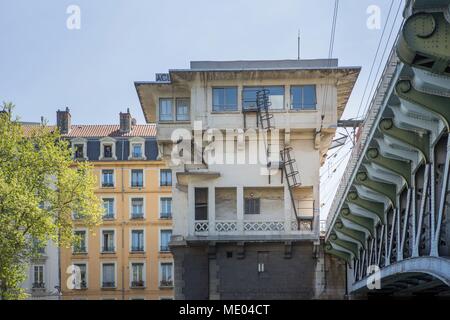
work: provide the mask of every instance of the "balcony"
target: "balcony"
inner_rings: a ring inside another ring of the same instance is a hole
[[[173,280],[161,280],[160,283],[160,287],[163,288],[172,288],[173,286]]]
[[[144,251],[144,247],[142,246],[132,246],[131,251],[133,253],[143,253]]]
[[[102,253],[115,253],[115,247],[113,246],[103,246],[102,249]]]
[[[104,215],[103,216],[103,220],[114,220],[115,218],[115,214],[113,213],[109,213]]]
[[[170,212],[163,212],[165,213],[160,213],[160,219],[165,219],[167,220],[172,219],[172,213]]]
[[[102,182],[102,188],[112,188],[114,187],[114,183],[112,182]]]
[[[32,283],[32,289],[45,289],[45,283],[43,282],[36,282]]]
[[[135,220],[144,219],[144,214],[142,213],[132,213],[131,218],[131,219]]]
[[[78,247],[74,247],[73,252],[73,254],[86,254],[87,252],[87,248],[85,246],[82,246]]]
[[[143,280],[140,280],[136,281],[132,281],[131,284],[131,288],[144,288],[145,286],[145,282]]]
[[[160,252],[166,253],[171,251],[170,250],[170,249],[168,244],[164,245],[161,245],[160,248]]]
[[[102,288],[107,288],[105,289],[111,288],[115,288],[115,283],[114,281],[110,282],[112,281],[103,281],[102,284]]]

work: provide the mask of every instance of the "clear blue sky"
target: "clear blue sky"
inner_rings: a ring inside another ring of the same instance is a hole
[[[284,59],[297,58],[297,29],[301,30],[301,58],[327,58],[328,52],[334,0],[191,0],[69,0],[39,0],[0,0],[0,101],[13,101],[16,105],[16,112],[23,121],[38,121],[42,115],[53,124],[57,108],[70,107],[74,124],[118,124],[118,113],[129,107],[140,124],[144,121],[133,82],[139,80],[154,80],[154,74],[176,68],[188,68],[190,60]],[[385,24],[391,0],[340,0],[333,58],[339,58],[339,65],[362,66],[362,72],[347,108],[346,117],[355,117],[382,31],[368,29],[366,23],[369,16],[366,11],[371,4],[381,8],[381,26]],[[341,165],[335,174],[331,174],[338,162],[349,151],[347,146],[322,168],[325,185],[322,191],[322,199],[328,207],[345,166]],[[67,7],[74,4],[81,8],[81,30],[66,29]],[[395,0],[388,30],[400,0]]]

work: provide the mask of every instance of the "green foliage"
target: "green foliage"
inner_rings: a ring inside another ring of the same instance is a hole
[[[15,299],[24,297],[20,285],[26,277],[26,266],[36,253],[36,243],[41,245],[50,240],[59,246],[68,247],[74,243],[72,213],[76,211],[88,228],[92,228],[100,223],[103,210],[100,201],[95,195],[96,181],[90,164],[86,162],[74,163],[68,142],[62,139],[58,131],[44,125],[38,125],[30,132],[25,132],[18,121],[11,118],[12,104],[4,104],[2,108],[8,112],[0,113],[0,299]]]

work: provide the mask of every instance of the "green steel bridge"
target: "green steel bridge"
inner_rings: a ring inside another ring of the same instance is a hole
[[[404,9],[404,21],[394,48],[389,58],[361,129],[360,134],[330,210],[325,235],[326,251],[346,261],[349,293],[355,296],[376,294],[400,296],[421,295],[450,296],[450,199],[449,195],[450,129],[450,0],[408,0]]]

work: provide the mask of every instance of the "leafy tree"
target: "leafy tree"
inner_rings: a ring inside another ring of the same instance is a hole
[[[103,210],[100,201],[94,194],[96,184],[91,165],[86,162],[74,163],[71,150],[67,141],[61,138],[57,130],[45,125],[37,125],[31,130],[24,131],[18,119],[12,119],[11,113],[14,106],[10,103],[3,103],[4,112],[0,112],[0,299],[16,299],[26,297],[20,286],[26,277],[28,263],[36,253],[36,244],[43,246],[51,239],[56,245],[68,247],[78,241],[73,234],[72,214],[76,212],[86,225],[91,228],[99,224]]]

